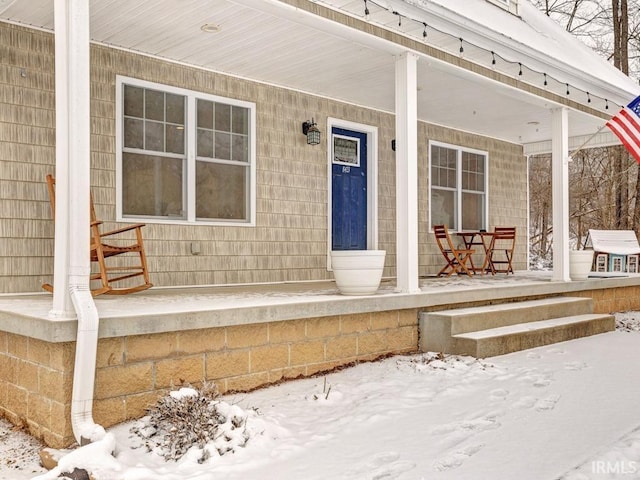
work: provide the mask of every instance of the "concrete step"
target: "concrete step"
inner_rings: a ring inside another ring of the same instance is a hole
[[[582,314],[593,312],[593,302],[591,298],[575,297],[551,297],[542,299],[466,308],[430,313],[429,318],[433,320],[445,319],[451,323],[451,334],[455,334],[502,326]]]
[[[432,312],[422,312],[419,317],[420,351],[431,351],[478,356],[492,356],[613,330],[616,325],[611,315],[593,315],[593,302],[591,298],[558,296],[542,299]]]
[[[480,358],[500,355],[527,349],[611,331],[615,330],[615,316],[603,314],[582,314],[571,316],[524,323],[453,335],[451,345],[452,349],[451,353],[474,356]]]

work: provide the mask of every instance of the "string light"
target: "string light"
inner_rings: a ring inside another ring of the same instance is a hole
[[[507,59],[501,56],[494,51],[490,51],[491,55],[491,65],[495,71],[497,62],[496,57],[499,57],[505,64],[518,65],[518,77],[523,76],[523,69],[525,66],[521,62]],[[364,0],[364,12],[367,22],[370,18],[370,11],[367,3],[371,3],[383,10],[391,11],[391,13],[398,16],[398,27],[402,26],[402,15],[398,12],[381,5],[374,0]],[[548,77],[561,84],[565,82],[566,90],[566,95],[570,96],[570,84],[548,75],[546,72],[542,72],[532,68],[526,67],[530,72],[543,75],[544,78],[543,82],[545,89],[549,84]],[[437,29],[421,20],[409,17],[405,17],[412,21],[421,24],[423,27],[422,38],[426,39],[428,35],[427,28],[428,27],[443,35],[454,36],[453,34]],[[464,41],[462,37],[458,37],[460,43],[459,54],[461,58],[464,56]],[[587,103],[591,103],[591,93],[574,86],[578,90],[586,93],[587,99]],[[594,96],[605,101],[605,110],[609,109],[608,99],[598,96]],[[487,51],[487,49],[469,42],[466,42],[479,49]]]
[[[399,12],[395,11],[392,12],[393,14],[398,16],[398,26],[401,26],[402,17]]]

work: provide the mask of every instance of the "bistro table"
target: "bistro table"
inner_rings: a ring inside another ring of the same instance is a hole
[[[466,249],[471,249],[475,246],[481,246],[485,255],[482,266],[480,267],[475,266],[472,257],[469,258],[471,266],[470,268],[474,273],[479,272],[483,275],[488,272],[492,272],[490,263],[491,255],[492,239],[494,235],[494,232],[488,232],[484,230],[479,230],[477,231],[465,231],[457,232],[456,235],[462,238]]]

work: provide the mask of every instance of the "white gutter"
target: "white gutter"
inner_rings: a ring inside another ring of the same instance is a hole
[[[89,8],[88,0],[55,0],[55,13],[56,69],[65,72],[56,77],[56,96],[61,93],[65,105],[56,104],[56,114],[64,118],[55,125],[64,130],[57,133],[56,139],[66,143],[56,153],[56,174],[62,174],[57,183],[58,194],[65,202],[56,206],[56,224],[60,219],[63,225],[56,232],[56,241],[65,247],[68,263],[62,271],[55,271],[54,285],[65,285],[61,276],[68,277],[68,293],[77,317],[77,333],[71,409],[71,419],[74,436],[81,446],[104,436],[104,429],[95,423],[92,416],[97,350],[99,316],[89,288],[90,266],[89,236],[90,214],[90,78]],[[57,238],[58,233],[64,234],[62,239]],[[67,157],[61,156],[61,152],[67,152]]]

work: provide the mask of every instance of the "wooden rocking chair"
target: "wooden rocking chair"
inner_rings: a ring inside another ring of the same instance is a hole
[[[90,281],[100,281],[100,286],[91,290],[94,297],[103,294],[127,294],[144,290],[153,286],[149,279],[146,258],[141,229],[145,224],[136,224],[106,232],[101,232],[100,229],[103,222],[96,219],[92,196],[90,198],[90,213],[91,217],[90,228],[91,232],[90,243],[90,256],[91,262],[95,262],[98,267],[96,272],[91,274]],[[55,221],[55,178],[49,174],[46,178],[53,217]],[[114,283],[129,279],[141,276],[143,283],[134,286],[114,287]],[[107,259],[122,254],[133,254],[119,265],[107,266]],[[118,235],[130,231],[135,231],[136,241],[132,244],[130,239],[117,239]],[[44,284],[42,288],[52,293],[53,287],[49,284]],[[103,242],[108,238],[109,243]]]
[[[464,273],[471,277],[474,273],[467,265],[475,251],[472,249],[460,249],[455,247],[452,242],[446,225],[434,225],[433,227],[436,240],[442,254],[448,263],[438,272],[437,276],[445,274],[450,277],[453,273]]]

